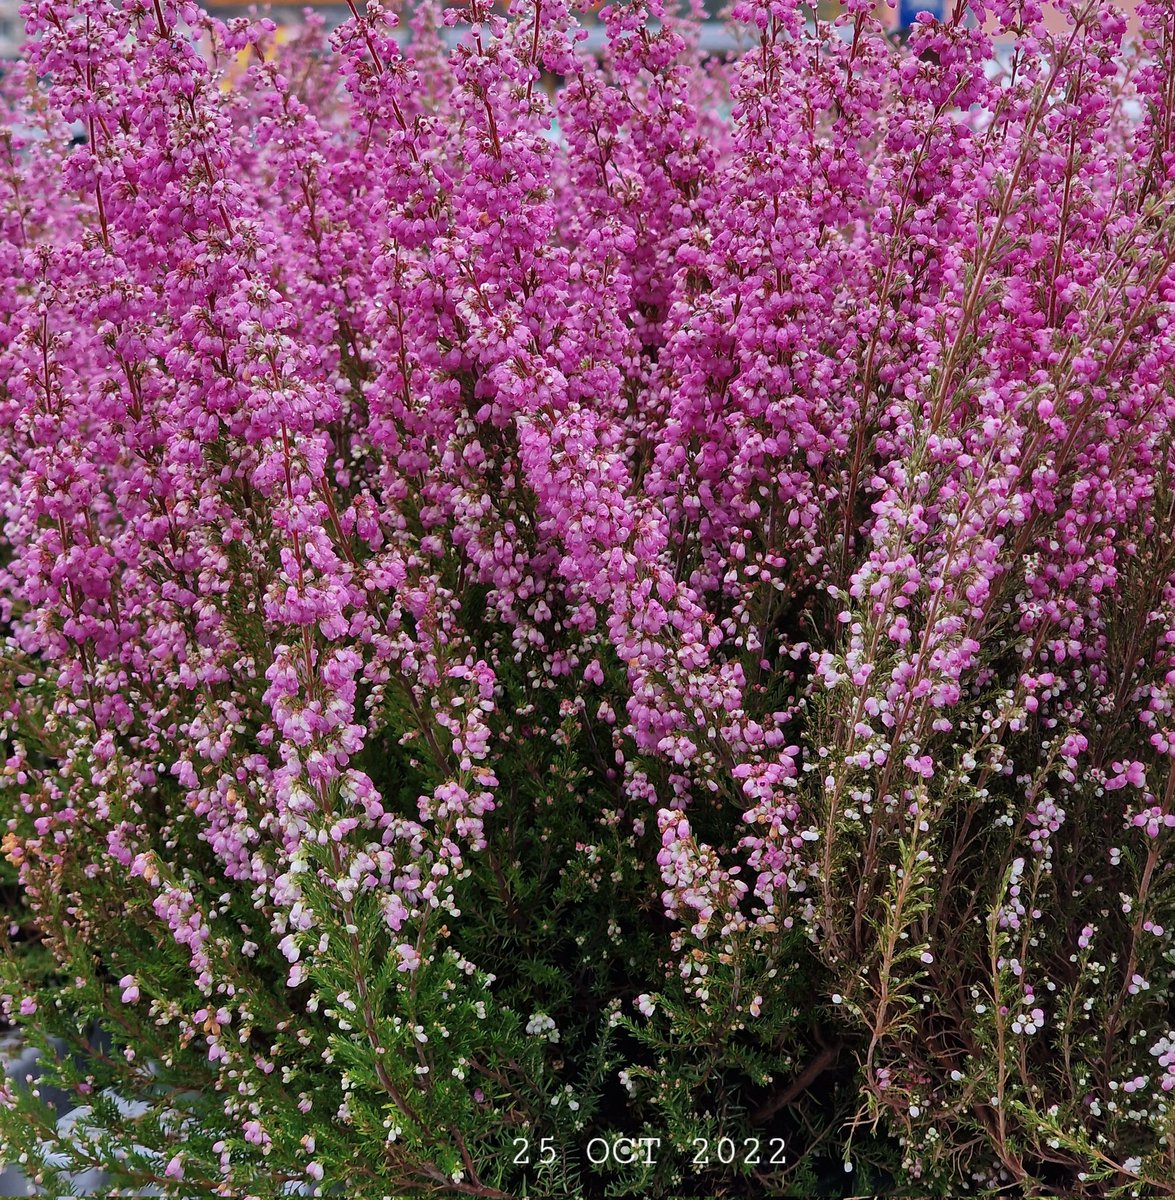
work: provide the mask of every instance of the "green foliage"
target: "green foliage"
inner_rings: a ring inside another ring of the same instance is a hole
[[[150,808],[107,785],[103,795],[140,829],[139,846],[155,846],[132,875],[110,854],[98,854],[82,828],[47,859],[34,857],[33,809],[17,820],[26,885],[36,894],[38,941],[6,940],[2,985],[15,1006],[35,989],[40,1007],[25,1027],[44,1051],[38,1090],[61,1088],[81,1109],[70,1139],[58,1137],[51,1107],[19,1086],[0,1115],[6,1155],[61,1195],[77,1171],[100,1164],[114,1188],[158,1183],[175,1155],[181,1157],[184,1186],[210,1194],[228,1162],[235,1193],[267,1199],[304,1175],[308,1158],[322,1165],[324,1182],[358,1198],[441,1193],[630,1196],[734,1194],[732,1188],[800,1195],[819,1168],[822,1140],[852,1108],[849,1093],[823,1087],[774,1110],[770,1104],[803,1065],[796,1045],[820,1052],[807,1001],[820,968],[799,933],[744,933],[691,949],[696,975],[685,978],[663,959],[670,927],[660,910],[655,825],[642,829],[619,807],[607,760],[610,730],[533,680],[528,665],[500,656],[498,674],[515,751],[503,758],[485,848],[467,856],[455,882],[450,911],[438,908],[415,934],[423,965],[407,973],[373,892],[342,899],[333,877],[330,845],[309,845],[298,871],[302,905],[330,918],[297,940],[313,952],[296,987],[271,931],[275,917],[245,889],[225,887],[177,787],[156,787]],[[441,774],[406,695],[388,689],[380,698],[377,730],[359,758],[391,809],[408,818]],[[178,944],[159,898],[173,895],[203,917],[220,1000],[195,985],[189,946]],[[72,761],[62,772],[78,800],[87,794],[86,771]],[[749,995],[760,995],[763,1017],[749,1024],[739,1015]],[[655,990],[655,1016],[648,1021],[635,1008],[639,993]],[[261,1114],[268,1144],[255,1144],[242,1131]],[[140,998],[124,1004],[119,980],[132,974]],[[209,1051],[230,1061],[237,1094],[225,1092],[222,1065]],[[710,997],[700,1006],[693,989],[704,967]]]

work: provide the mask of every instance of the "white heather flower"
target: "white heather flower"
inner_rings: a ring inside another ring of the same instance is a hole
[[[526,1033],[533,1036],[546,1036],[549,1041],[554,1043],[559,1041],[559,1034],[554,1019],[546,1014],[539,1012],[531,1015],[526,1026]]]

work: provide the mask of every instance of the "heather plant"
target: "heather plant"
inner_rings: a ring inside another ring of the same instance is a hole
[[[865,0],[845,0],[834,23],[789,0],[737,0],[728,17],[739,51],[718,62],[700,51],[701,11],[628,0],[600,9],[603,52],[588,52],[586,12],[561,0],[396,11],[373,1],[331,32],[312,12],[288,38],[262,17],[221,20],[175,0],[28,0],[26,53],[0,78],[0,592],[5,884],[21,894],[1,944],[3,1014],[42,1050],[42,1080],[0,1091],[0,1152],[55,1195],[96,1166],[118,1187],[182,1196],[1021,1194],[1175,1194],[1175,2],[1139,3],[1136,34],[1117,9],[1089,0],[974,0],[894,41]],[[41,1088],[50,1082],[74,1103],[61,1121]]]

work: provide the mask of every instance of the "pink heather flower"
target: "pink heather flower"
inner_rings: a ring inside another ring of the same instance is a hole
[[[412,972],[418,969],[421,964],[421,958],[415,947],[408,943],[401,943],[395,949],[401,960],[397,968],[400,972]]]
[[[270,1139],[259,1121],[254,1118],[244,1122],[242,1127],[245,1140],[253,1145],[262,1146],[269,1144]]]
[[[1135,814],[1131,819],[1131,823],[1134,827],[1143,828],[1150,838],[1156,838],[1162,829],[1169,828],[1175,828],[1175,813],[1164,813],[1160,807],[1156,805]]]
[[[1126,762],[1113,762],[1111,766],[1115,776],[1106,786],[1110,788],[1129,785],[1142,788],[1145,784],[1145,767],[1141,762],[1133,760]]]
[[[1136,972],[1131,977],[1127,989],[1130,995],[1136,995],[1145,990],[1149,990],[1151,984],[1143,976]]]
[[[1175,259],[1168,252],[1174,173],[1170,1],[1139,3],[1136,35],[1113,5],[974,0],[891,41],[871,0],[843,0],[835,28],[790,0],[739,0],[729,15],[741,50],[720,66],[703,58],[698,18],[634,0],[601,9],[595,41],[576,5],[446,8],[456,45],[372,2],[327,36],[318,17],[288,41],[252,16],[212,21],[193,4],[27,3],[28,47],[0,84],[0,576],[5,724],[55,730],[62,754],[29,754],[8,738],[5,854],[48,919],[41,881],[78,859],[89,878],[135,885],[151,935],[178,946],[217,1089],[257,1105],[236,1112],[252,1145],[269,1145],[272,1058],[241,1050],[250,981],[280,953],[297,988],[358,912],[384,916],[372,954],[411,974],[435,956],[440,921],[477,923],[526,741],[583,761],[573,801],[625,848],[671,925],[635,1005],[647,1017],[670,986],[708,1012],[731,962],[748,965],[746,997],[787,968],[767,961],[788,929],[871,1022],[857,971],[878,968],[876,921],[944,902],[913,930],[929,996],[967,980],[994,996],[1001,971],[1036,979],[1095,943],[1089,913],[1123,911],[1131,945],[1104,957],[1105,1078],[1137,1080],[1134,1048],[1149,1045],[1175,1087],[1175,1033],[1160,1029],[1164,944],[1155,900],[1171,870],[1169,773],[1175,750],[1175,590],[1168,483],[1175,474]],[[889,1022],[877,1082],[908,1105],[920,1022]],[[959,913],[993,925],[1024,962],[946,962]],[[393,738],[425,784],[407,807],[358,765],[384,757]],[[943,1017],[942,1045],[982,1045],[965,1000]],[[1144,875],[1107,827],[1143,830]],[[246,931],[227,918],[221,891],[256,905]],[[139,819],[165,796],[175,839]],[[1052,1071],[1047,1037],[1013,1066]],[[355,1053],[376,1055],[366,1023],[353,1022]],[[1021,1005],[1020,1031],[1039,1031],[1044,1010]],[[1108,793],[1130,788],[1131,801],[1101,820]]]
[[[165,1168],[164,1175],[169,1178],[173,1178],[179,1180],[184,1178],[184,1170],[182,1162],[182,1158],[180,1154],[176,1154],[170,1159]]]

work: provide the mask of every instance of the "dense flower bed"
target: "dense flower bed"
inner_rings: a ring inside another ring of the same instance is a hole
[[[270,1196],[343,1184],[346,1195],[759,1195],[1003,1189],[1094,1196],[1175,1192],[1175,486],[1175,2],[1140,4],[1141,33],[1097,0],[1064,1],[1055,36],[1035,0],[976,0],[896,46],[860,0],[829,26],[789,0],[738,0],[731,20],[745,51],[727,63],[702,60],[694,16],[631,0],[601,10],[607,49],[594,59],[567,0],[396,15],[374,2],[328,36],[314,17],[281,45],[268,20],[219,20],[173,0],[27,0],[27,59],[4,72],[0,155],[0,464],[4,850],[27,898],[6,939],[5,1013],[42,1044],[74,1046],[45,1075],[83,1104],[65,1143],[34,1092],[6,1085],[0,1115],[4,1152],[52,1191],[83,1168],[178,1195]]]

